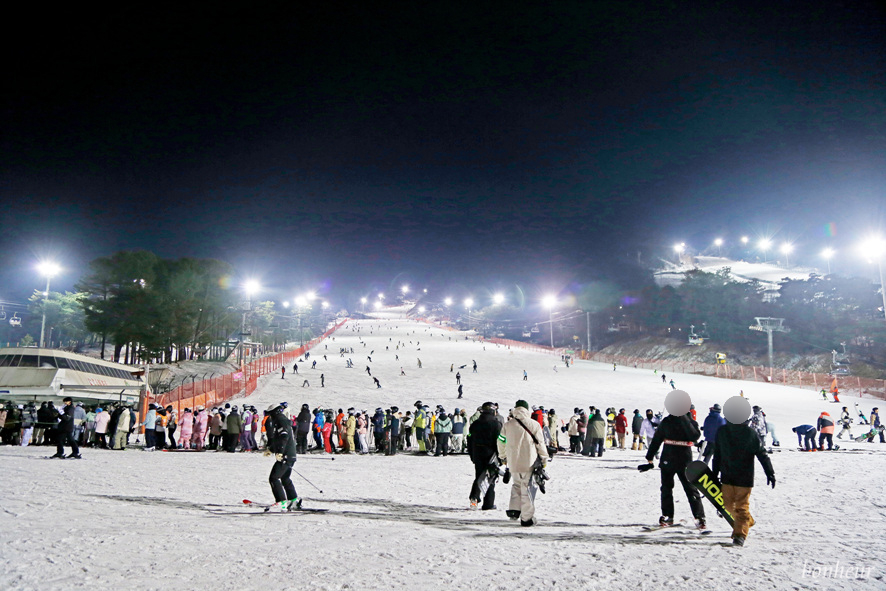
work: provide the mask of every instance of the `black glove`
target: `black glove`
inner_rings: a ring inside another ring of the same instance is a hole
[[[505,472],[502,481],[504,484],[508,484],[510,482],[511,476],[510,470],[506,467]]]
[[[637,467],[638,471],[643,472],[645,472],[654,468],[654,465],[651,463],[644,463],[646,464],[641,464]]]
[[[774,490],[776,483],[776,479],[774,474],[770,474],[772,475],[767,475],[767,485],[771,485],[771,486]]]

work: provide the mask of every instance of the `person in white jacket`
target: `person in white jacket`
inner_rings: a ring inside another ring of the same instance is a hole
[[[103,449],[107,449],[108,445],[106,437],[108,426],[111,418],[109,413],[101,408],[98,408],[96,412],[95,423],[94,428],[96,436],[98,440],[98,445]]]
[[[497,447],[500,459],[510,472],[513,480],[509,506],[507,513],[512,520],[520,519],[522,526],[527,527],[535,525],[537,521],[534,516],[534,505],[530,489],[530,485],[534,469],[539,466],[543,468],[549,459],[542,430],[538,422],[531,418],[528,403],[524,400],[518,400],[499,436]]]

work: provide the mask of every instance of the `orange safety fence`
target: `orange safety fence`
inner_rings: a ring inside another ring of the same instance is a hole
[[[302,356],[312,348],[328,337],[349,320],[345,319],[334,326],[318,337],[295,349],[256,359],[242,365],[241,370],[202,380],[194,380],[189,383],[185,382],[176,388],[158,395],[149,394],[140,400],[141,421],[146,415],[149,403],[153,402],[161,407],[173,406],[178,416],[184,408],[194,409],[198,406],[210,408],[242,394],[247,396],[253,393],[257,387],[257,381],[260,376],[275,372]]]
[[[823,388],[829,390],[834,379],[834,375],[793,370],[728,364],[708,364],[675,360],[654,360],[607,354],[596,353],[589,356],[592,361],[617,364],[635,368],[656,369],[665,372],[697,374],[737,380],[754,381],[809,388],[819,390]],[[848,376],[838,376],[837,380],[840,392],[886,400],[886,380]]]

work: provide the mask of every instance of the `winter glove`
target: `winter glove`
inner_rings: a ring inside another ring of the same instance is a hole
[[[770,475],[767,475],[767,485],[771,485],[771,486],[774,490],[776,483],[776,479],[774,475],[774,474]]]
[[[641,472],[645,472],[654,468],[654,465],[651,463],[648,463],[644,464],[640,464],[637,469]]]
[[[283,462],[284,460],[284,455],[281,453],[279,453],[275,455],[275,459],[280,462]]]
[[[502,481],[504,484],[508,484],[510,482],[511,476],[510,470],[506,468],[505,471]]]

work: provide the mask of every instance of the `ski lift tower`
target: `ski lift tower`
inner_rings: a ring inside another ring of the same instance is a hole
[[[770,373],[771,380],[774,363],[773,356],[773,332],[790,332],[788,328],[783,326],[784,318],[760,317],[755,317],[756,325],[749,326],[749,329],[761,332],[766,332],[768,340],[768,354]]]

